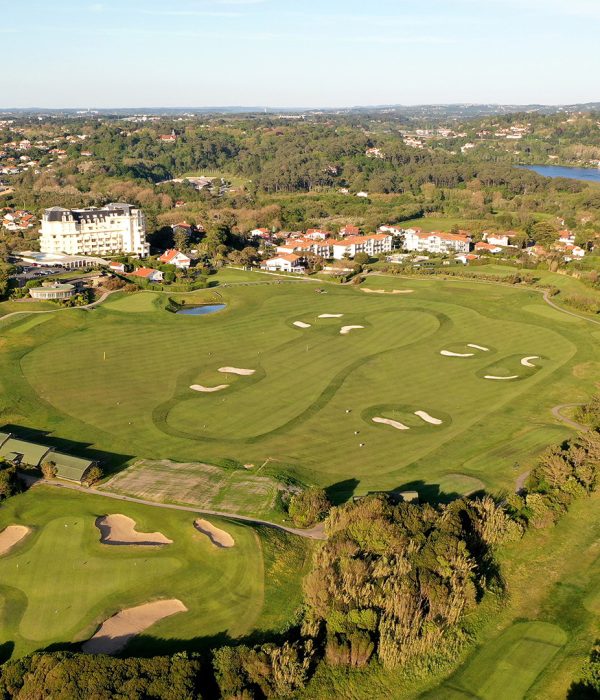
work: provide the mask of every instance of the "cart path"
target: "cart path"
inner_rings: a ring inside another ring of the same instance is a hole
[[[22,311],[14,311],[0,317],[0,322],[15,316],[23,314],[47,314],[65,311],[71,311],[75,309],[90,309],[102,303],[112,294],[119,290],[109,290],[111,291],[106,291],[95,301],[85,305],[74,307],[63,307],[55,309],[43,310],[36,311],[27,309]]]
[[[20,478],[29,486],[34,487],[44,485],[56,488],[60,488],[112,499],[165,509],[175,510],[211,516],[240,521],[248,524],[268,527],[313,540],[325,540],[324,524],[320,523],[312,528],[308,529],[301,529],[289,527],[281,524],[248,516],[219,511],[204,509],[196,507],[156,502],[86,487],[54,480],[44,480],[28,474],[19,473]]]
[[[586,405],[581,403],[568,403],[555,406],[551,409],[552,415],[558,420],[562,422],[566,425],[574,429],[580,431],[585,432],[589,429],[586,426],[575,421],[562,415],[562,410],[566,408],[576,407]]]

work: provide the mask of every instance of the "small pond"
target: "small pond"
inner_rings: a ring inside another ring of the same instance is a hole
[[[226,308],[226,304],[214,304],[212,305],[203,305],[183,307],[175,313],[185,315],[207,315],[215,313],[222,310]]]

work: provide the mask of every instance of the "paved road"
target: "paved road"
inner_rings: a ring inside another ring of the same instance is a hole
[[[239,521],[250,524],[268,527],[313,540],[322,540],[326,539],[322,523],[310,529],[299,529],[260,519],[247,516],[218,511],[203,509],[195,507],[155,502],[119,494],[107,492],[97,489],[51,480],[43,480],[21,472],[20,477],[28,486],[33,487],[42,485],[76,491],[87,494],[154,507],[219,517]]]

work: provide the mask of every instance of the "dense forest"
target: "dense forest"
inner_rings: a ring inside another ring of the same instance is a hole
[[[521,115],[498,117],[495,128],[483,120],[453,125],[453,132],[466,135],[424,139],[422,148],[408,146],[402,132],[407,128],[403,121],[365,116],[332,116],[307,120],[278,119],[272,116],[206,117],[136,123],[113,119],[25,120],[0,129],[0,142],[8,159],[18,164],[22,157],[19,143],[26,138],[26,157],[36,164],[7,178],[12,191],[4,195],[5,204],[40,214],[44,207],[98,205],[110,200],[125,200],[145,208],[151,232],[184,219],[208,228],[219,223],[243,234],[257,225],[292,230],[308,227],[354,223],[369,230],[382,223],[395,223],[427,215],[466,220],[472,230],[525,230],[540,221],[549,221],[557,230],[562,224],[578,232],[581,243],[594,238],[600,225],[600,189],[582,182],[561,179],[549,180],[529,171],[513,167],[519,157],[505,153],[504,145],[495,140],[462,153],[460,143],[479,130],[509,128],[511,123],[522,123]],[[560,126],[565,115],[531,116],[537,127],[523,136],[524,141],[553,144],[560,137],[560,144],[585,142],[584,134],[596,124],[594,115],[585,116],[586,130],[578,121]],[[230,186],[196,189],[184,177],[201,174],[225,180]],[[5,245],[20,247],[33,244],[33,231],[2,236]],[[359,190],[369,193],[367,200],[354,197]],[[175,140],[162,140],[173,131]],[[525,153],[520,140],[519,154]]]

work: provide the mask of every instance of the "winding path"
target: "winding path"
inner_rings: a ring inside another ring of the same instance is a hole
[[[22,311],[14,311],[0,317],[0,322],[15,316],[23,314],[49,314],[64,311],[70,311],[76,309],[90,309],[102,303],[112,294],[119,290],[111,290],[105,292],[95,301],[85,305],[73,307],[62,307],[54,309],[36,311],[27,309]]]
[[[558,420],[562,422],[566,425],[574,429],[580,431],[585,432],[589,429],[584,425],[562,415],[562,410],[566,408],[576,407],[585,405],[581,403],[568,403],[555,406],[551,409],[552,415]]]
[[[42,485],[70,490],[102,497],[154,507],[224,518],[249,524],[268,527],[291,534],[314,540],[325,540],[324,524],[321,523],[309,529],[302,529],[294,528],[258,518],[225,512],[198,508],[197,507],[155,502],[119,494],[106,492],[101,490],[53,480],[45,480],[33,476],[29,474],[19,473],[19,477],[30,487],[34,487]]]

